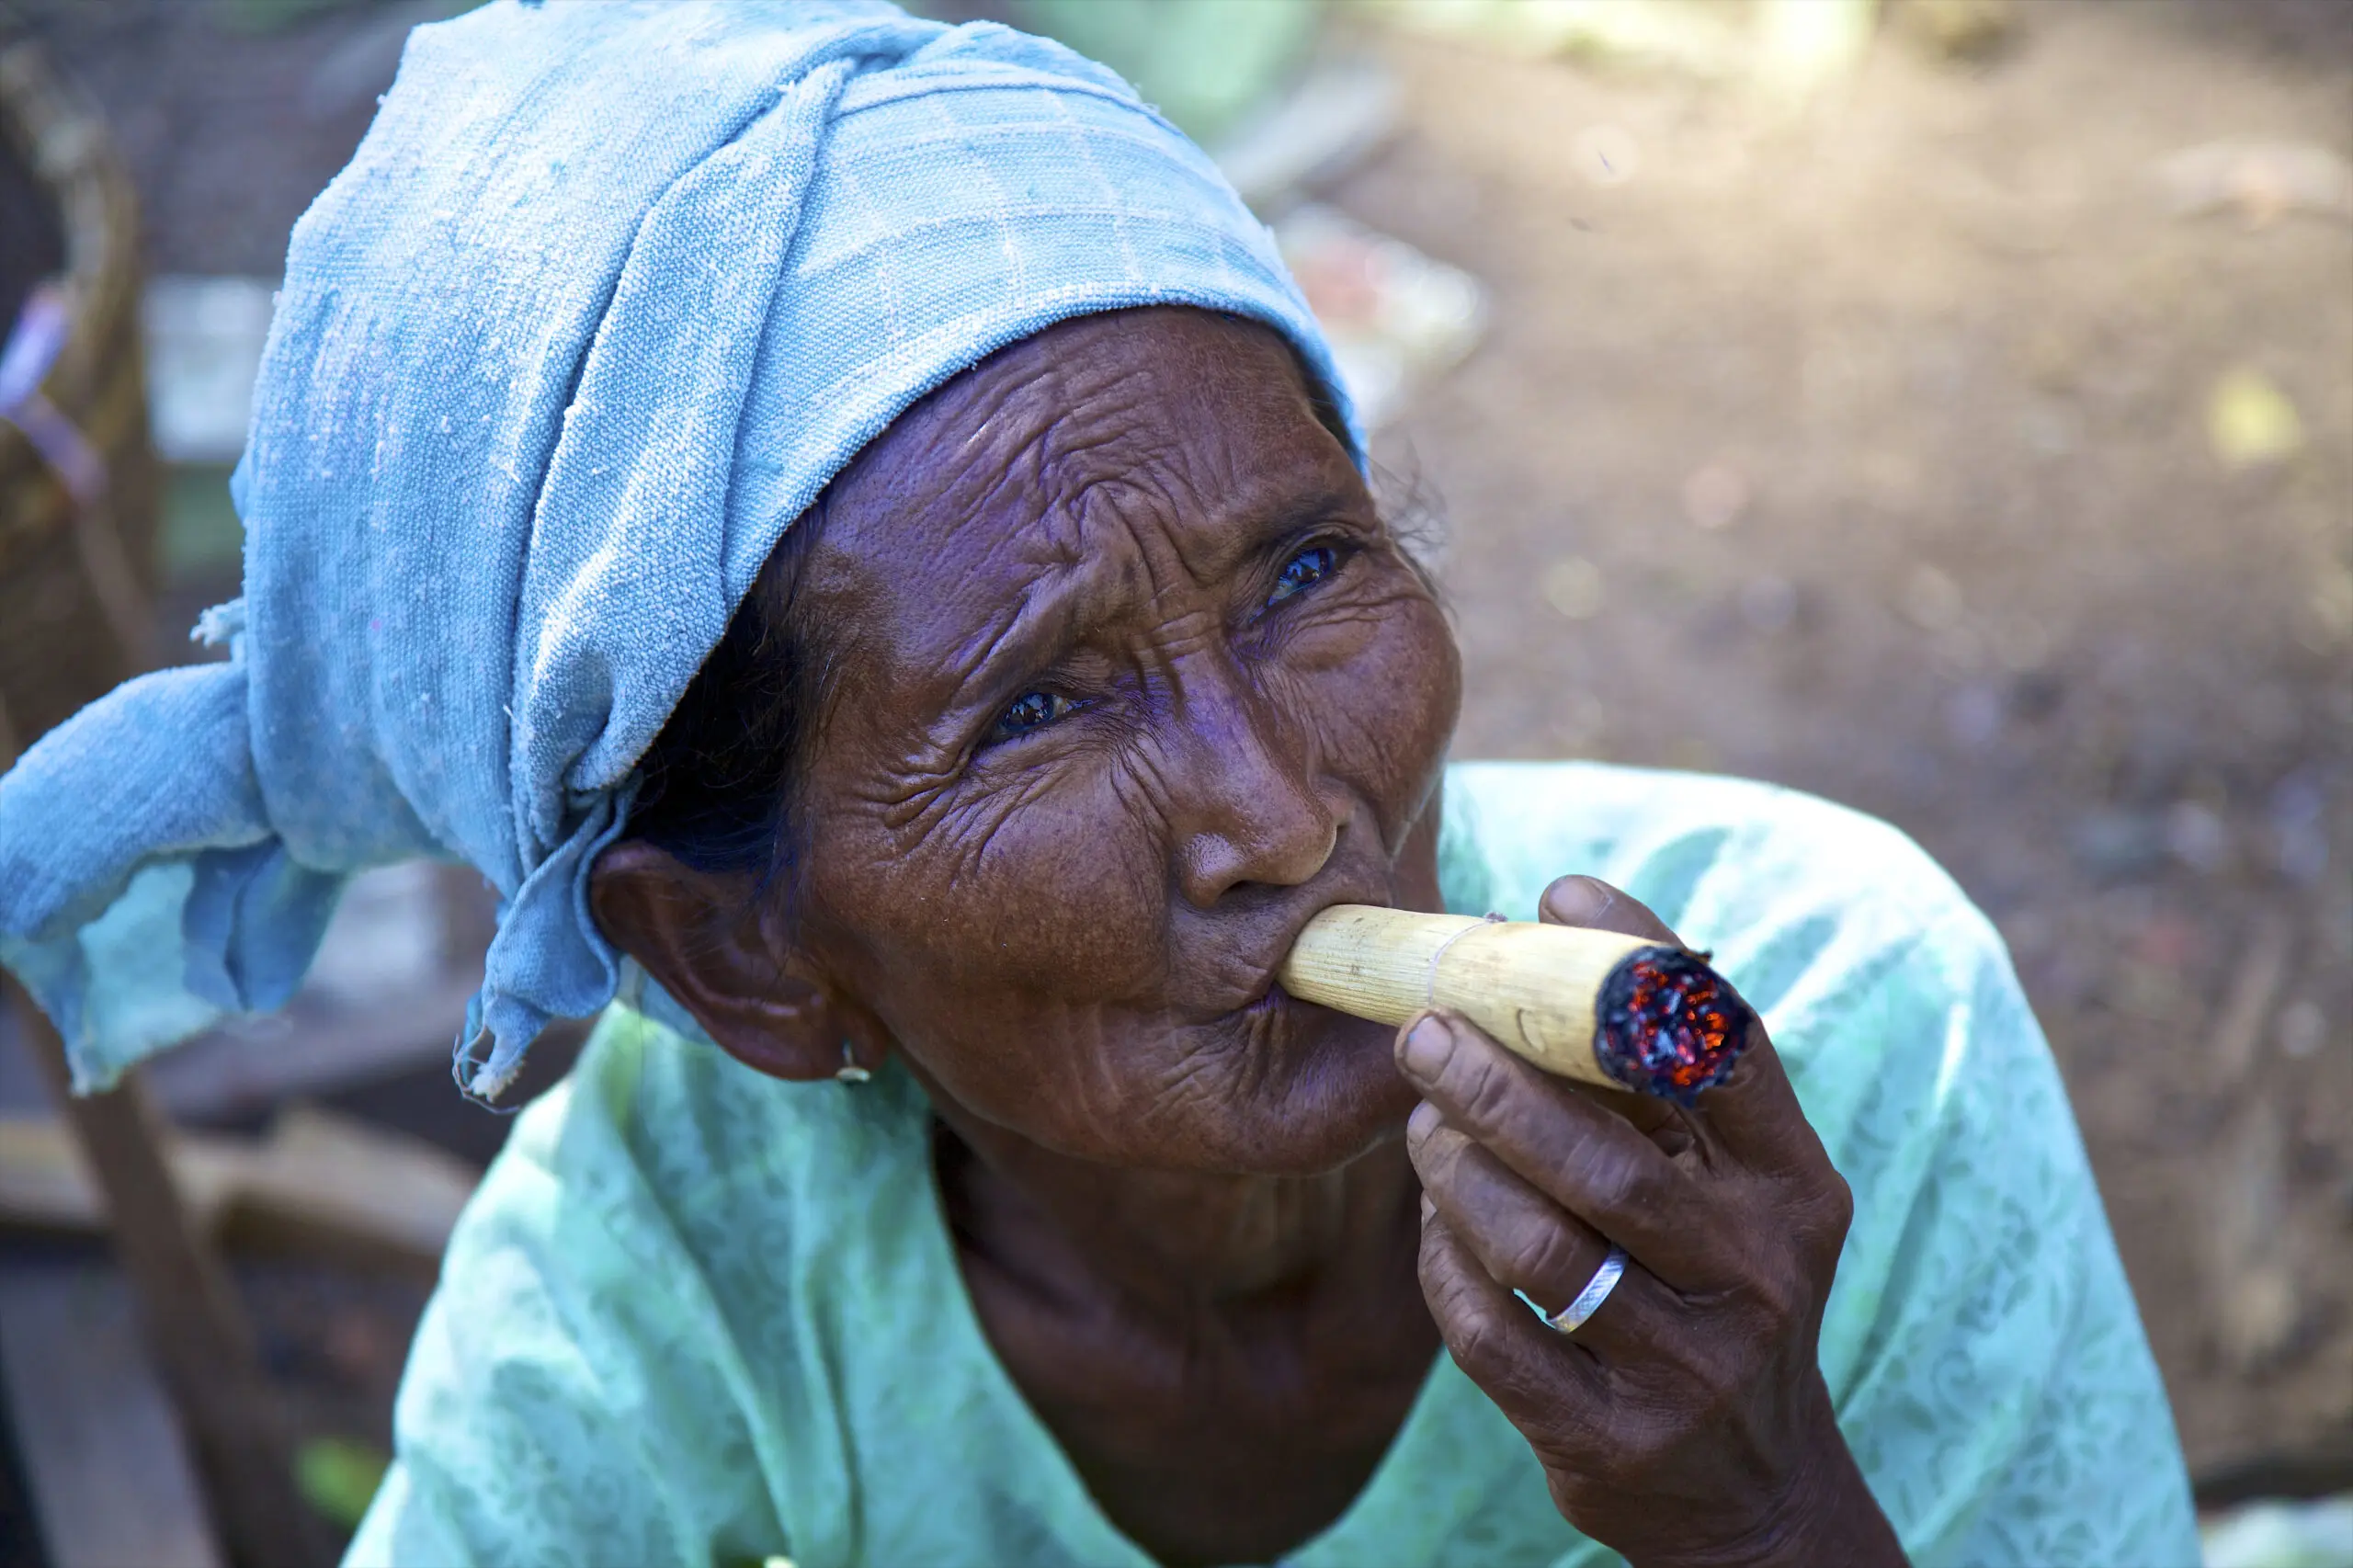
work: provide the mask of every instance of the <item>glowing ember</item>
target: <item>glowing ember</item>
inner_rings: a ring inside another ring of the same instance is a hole
[[[1595,1054],[1606,1072],[1630,1089],[1690,1105],[1701,1090],[1727,1077],[1745,1041],[1753,1013],[1729,984],[1698,957],[1673,948],[1654,947],[1632,952],[1611,972],[1597,999]]]

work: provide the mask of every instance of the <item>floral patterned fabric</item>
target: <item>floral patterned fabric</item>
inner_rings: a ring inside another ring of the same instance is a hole
[[[801,1568],[938,1563],[1144,1566],[1149,1560],[1106,1518],[994,1357],[966,1298],[931,1179],[926,1106],[908,1076],[887,1069],[866,1085],[781,1084],[617,1008],[566,1082],[530,1108],[458,1228],[396,1408],[397,1460],[350,1551],[352,1563],[737,1563],[787,1555]],[[1449,772],[1441,860],[1449,907],[1528,918],[1552,876],[1587,870],[1631,891],[1715,960],[1762,1013],[1858,1208],[1824,1325],[1821,1359],[1850,1446],[1916,1564],[2193,1564],[2199,1558],[2186,1480],[2169,1414],[2056,1071],[1995,934],[1948,878],[1893,828],[1806,797],[1756,784],[1575,764],[1464,764]],[[1600,1565],[1616,1560],[1559,1518],[1527,1445],[1442,1354],[1384,1463],[1342,1518],[1282,1560],[1297,1568]]]

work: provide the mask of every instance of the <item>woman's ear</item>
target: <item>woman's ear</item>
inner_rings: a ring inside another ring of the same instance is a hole
[[[750,878],[698,871],[650,843],[624,840],[605,849],[593,869],[589,893],[593,915],[608,938],[636,960],[722,1049],[746,1066],[783,1080],[811,1080],[846,1076],[845,1069],[869,1070],[879,1062],[883,1045],[861,1009],[843,1006],[827,987],[797,971],[795,954],[771,937]]]

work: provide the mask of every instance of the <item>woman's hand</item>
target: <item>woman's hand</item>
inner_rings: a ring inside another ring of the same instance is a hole
[[[1409,1148],[1425,1189],[1420,1280],[1452,1356],[1524,1434],[1545,1467],[1554,1500],[1573,1525],[1639,1564],[1902,1563],[1902,1550],[1842,1439],[1816,1360],[1819,1327],[1851,1212],[1851,1195],[1808,1122],[1759,1024],[1730,1080],[1702,1094],[1694,1109],[1575,1085],[1529,1067],[1456,1015],[1428,1014],[1400,1035],[1399,1066],[1426,1096],[1409,1124]],[[1648,909],[1591,878],[1563,878],[1546,891],[1541,918],[1677,943]],[[1629,1255],[1622,1278],[1573,1336],[1551,1329],[1512,1290],[1557,1313],[1591,1281],[1613,1242]]]

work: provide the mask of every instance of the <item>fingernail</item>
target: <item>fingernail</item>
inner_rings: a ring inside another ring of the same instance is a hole
[[[1451,1032],[1436,1014],[1426,1014],[1413,1025],[1407,1033],[1399,1054],[1400,1066],[1411,1076],[1426,1081],[1434,1079],[1445,1062],[1453,1043]]]
[[[1427,1100],[1418,1103],[1409,1117],[1407,1131],[1409,1141],[1418,1142],[1437,1128],[1442,1115],[1436,1107]]]
[[[1581,874],[1546,889],[1545,903],[1550,914],[1565,923],[1584,925],[1598,919],[1615,903],[1615,893],[1595,879]]]

